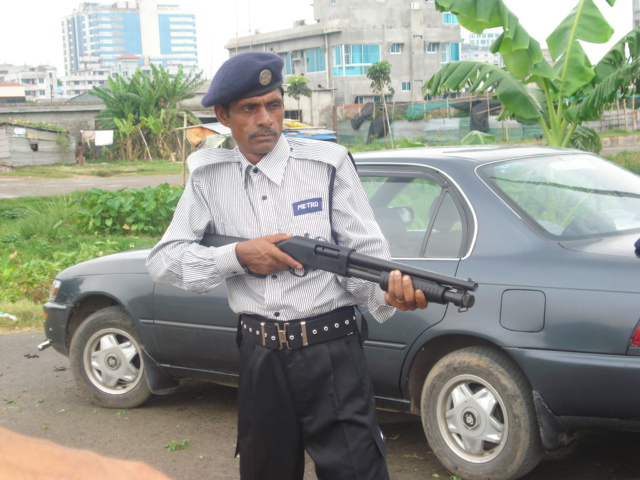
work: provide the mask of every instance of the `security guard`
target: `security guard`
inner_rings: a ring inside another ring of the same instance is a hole
[[[383,439],[377,423],[373,393],[353,306],[365,307],[378,321],[386,321],[396,309],[411,310],[428,306],[423,293],[412,288],[410,278],[392,271],[387,293],[373,283],[316,270],[300,277],[302,265],[273,245],[294,234],[338,243],[368,255],[389,258],[388,246],[376,222],[346,148],[332,143],[283,137],[283,62],[279,56],[264,52],[248,52],[233,56],[219,68],[202,103],[204,107],[214,107],[218,120],[230,129],[237,146],[234,150],[203,149],[189,157],[190,178],[170,226],[146,262],[155,281],[202,293],[226,280],[231,310],[239,314],[239,391],[238,448],[242,480],[302,480],[305,449],[314,462],[320,480],[361,479],[388,480]],[[199,245],[205,231],[251,239],[217,248]]]

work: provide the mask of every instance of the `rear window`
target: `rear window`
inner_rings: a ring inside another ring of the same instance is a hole
[[[585,238],[640,230],[640,176],[596,156],[587,154],[567,154],[514,160],[486,165],[480,168],[478,172],[485,182],[530,225],[552,238],[571,239]]]

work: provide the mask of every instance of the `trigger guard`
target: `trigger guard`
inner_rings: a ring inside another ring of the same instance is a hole
[[[291,275],[298,277],[304,277],[307,275],[308,271],[308,270],[305,266],[302,270],[302,272],[301,274],[297,273],[299,271],[298,270],[291,267],[289,267],[289,271]]]

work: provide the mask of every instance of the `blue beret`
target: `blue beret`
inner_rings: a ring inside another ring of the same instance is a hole
[[[265,52],[247,52],[238,54],[225,61],[215,74],[208,91],[201,101],[203,107],[227,104],[233,101],[266,94],[281,86],[283,82],[282,72],[285,62],[277,55]]]

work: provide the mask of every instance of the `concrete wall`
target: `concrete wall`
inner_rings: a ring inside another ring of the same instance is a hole
[[[68,104],[40,104],[3,105],[0,105],[0,121],[9,121],[9,119],[39,123],[51,124],[64,129],[71,135],[76,143],[81,137],[80,130],[97,130],[97,122],[95,116],[103,109],[101,104],[84,105]]]
[[[72,140],[66,149],[57,144],[58,132],[47,131],[26,127],[10,125],[5,125],[0,131],[0,165],[12,167],[30,165],[46,165],[58,163],[76,163],[75,154],[76,143]],[[34,146],[35,150],[30,147]]]

